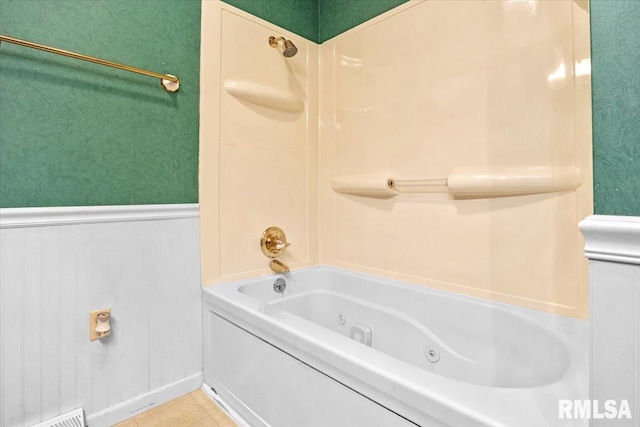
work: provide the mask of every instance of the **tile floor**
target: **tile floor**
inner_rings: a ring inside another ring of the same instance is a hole
[[[238,427],[236,423],[224,413],[222,409],[218,406],[201,390],[197,390],[149,410],[134,417],[117,424],[113,427]]]

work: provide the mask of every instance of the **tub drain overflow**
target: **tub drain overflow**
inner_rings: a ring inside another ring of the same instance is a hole
[[[434,347],[430,347],[429,349],[428,347],[425,353],[426,358],[431,362],[434,363],[438,361],[440,357],[440,353],[438,349]]]
[[[273,287],[274,291],[278,293],[282,293],[285,289],[286,287],[286,282],[283,278],[279,278],[274,282]]]

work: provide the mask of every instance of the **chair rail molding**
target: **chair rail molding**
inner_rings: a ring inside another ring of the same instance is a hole
[[[640,217],[622,216],[592,215],[580,222],[579,227],[586,240],[585,249],[585,256],[591,260],[595,260],[640,265]]]
[[[177,219],[199,217],[199,204],[156,204],[153,205],[90,206],[11,208],[0,208],[0,229],[79,224],[160,220]]]

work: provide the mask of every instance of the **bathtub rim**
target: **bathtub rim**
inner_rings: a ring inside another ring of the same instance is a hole
[[[546,400],[547,394],[567,396],[566,380],[577,376],[587,380],[577,386],[581,398],[588,398],[588,354],[582,353],[578,363],[571,363],[565,375],[553,383],[527,388],[499,388],[469,383],[424,371],[418,374],[429,386],[420,385],[407,379],[415,377],[417,368],[409,364],[409,372],[400,360],[384,354],[366,354],[372,349],[353,342],[341,342],[344,337],[291,313],[285,313],[282,318],[275,318],[260,311],[267,304],[237,290],[241,286],[272,279],[280,276],[271,274],[203,288],[204,310],[208,310],[334,379],[410,420],[419,423],[421,413],[436,418],[453,425],[478,426],[499,426],[522,425],[522,418],[514,420],[499,415],[504,407],[520,405],[535,411],[526,418],[534,419],[532,426],[539,426],[542,419],[531,403],[532,398]],[[322,265],[298,269],[292,272],[329,272],[352,275],[361,278],[425,292],[510,311],[515,310],[546,319],[555,325],[570,326],[568,332],[579,332],[576,337],[561,337],[581,343],[581,347],[588,350],[588,334],[587,321],[481,299],[330,266]]]

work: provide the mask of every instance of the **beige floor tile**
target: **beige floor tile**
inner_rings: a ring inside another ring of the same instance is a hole
[[[221,427],[209,416],[207,416],[207,417],[187,427]]]
[[[212,416],[215,421],[218,425],[220,427],[238,427],[238,425],[230,418],[223,412],[219,412],[221,413],[215,416]]]
[[[139,427],[169,427],[188,426],[207,417],[207,412],[189,395],[185,395],[134,417],[135,420]]]
[[[236,427],[237,425],[232,419],[228,417],[224,411],[215,403],[201,390],[197,390],[189,394],[206,410],[206,412],[222,427]]]
[[[117,424],[112,427],[138,427],[138,425],[134,419],[135,418],[130,418]]]
[[[209,415],[213,415],[218,413],[222,411],[203,391],[199,389],[190,393],[190,395]]]

